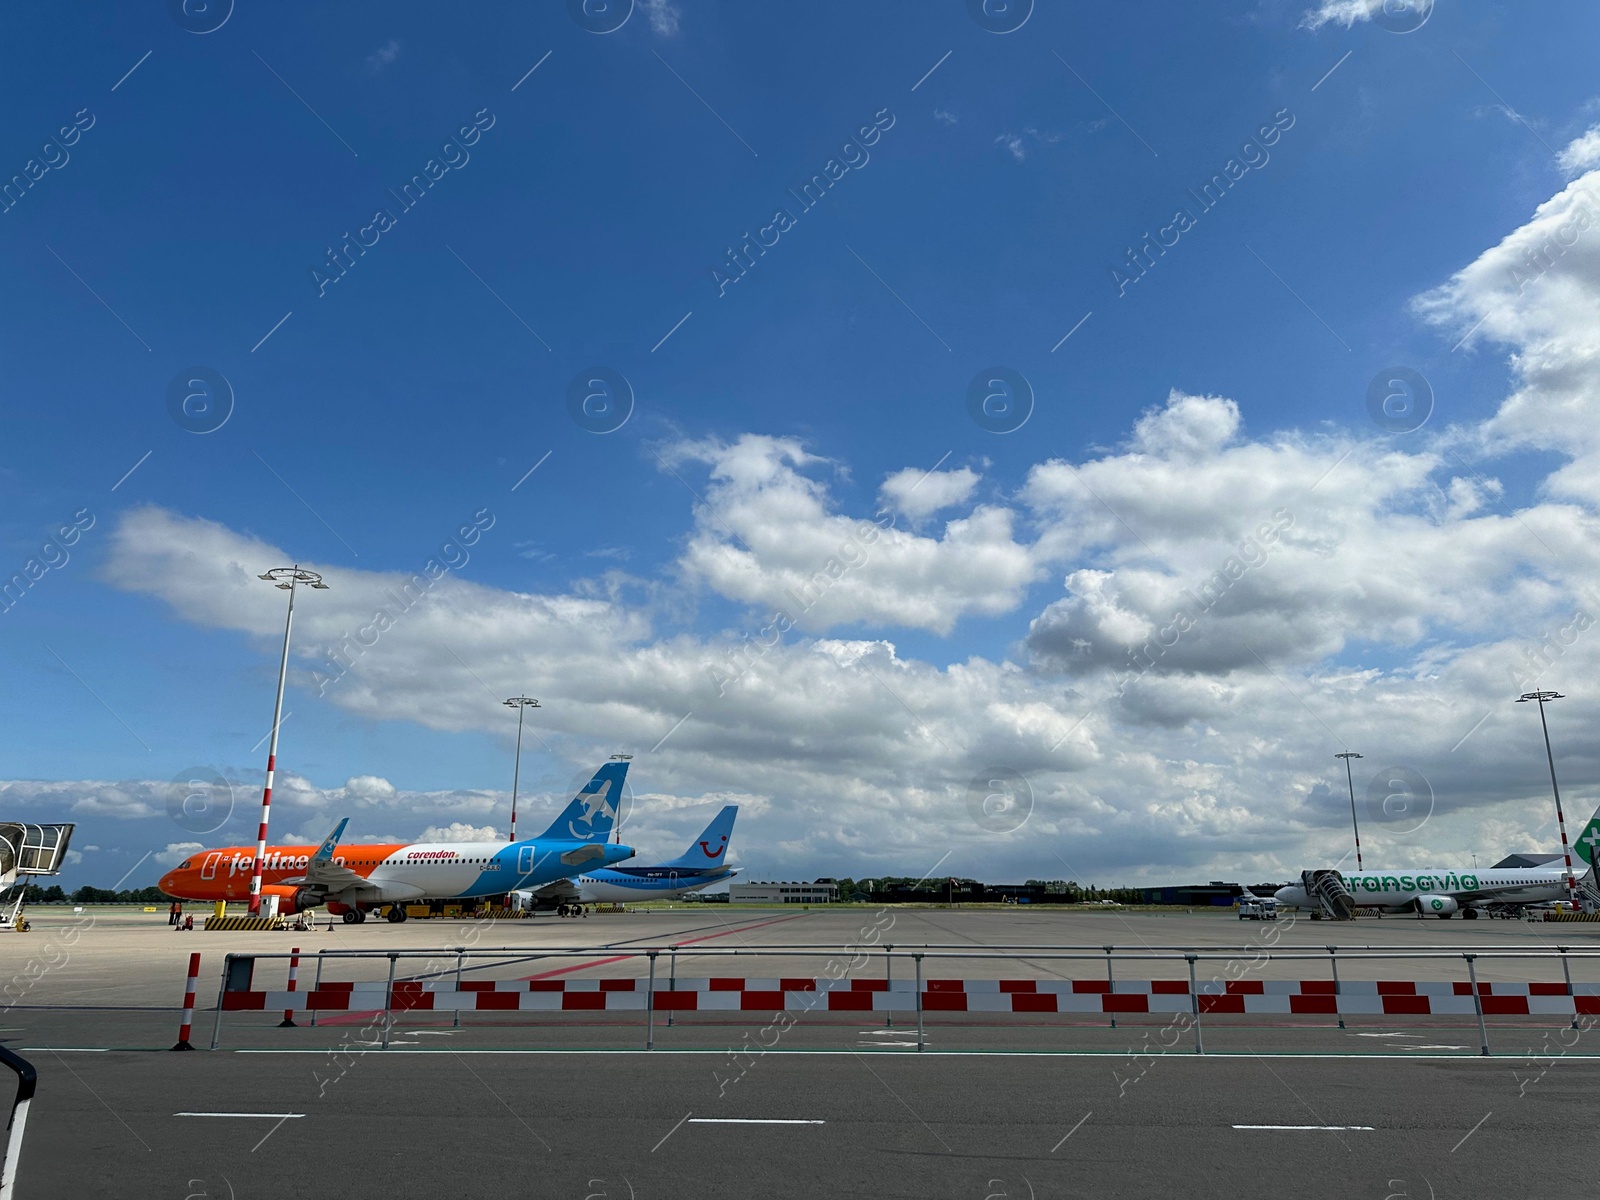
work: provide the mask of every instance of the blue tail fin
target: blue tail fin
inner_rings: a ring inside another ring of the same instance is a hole
[[[593,842],[605,842],[611,833],[619,810],[623,785],[629,765],[628,761],[611,761],[602,766],[543,834],[538,836],[542,839]]]
[[[713,869],[724,865],[734,823],[738,810],[737,805],[730,805],[723,808],[686,852],[675,859],[658,864],[663,867]]]

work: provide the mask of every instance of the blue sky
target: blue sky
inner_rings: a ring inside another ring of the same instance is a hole
[[[742,852],[754,866],[818,874],[920,869],[923,849],[957,845],[950,869],[994,875],[1064,874],[1020,837],[969,844],[961,782],[977,771],[1043,756],[1002,739],[920,753],[952,666],[976,659],[1038,683],[1027,700],[1076,719],[1084,672],[1049,668],[1026,638],[1076,570],[1183,573],[1167,544],[1114,505],[1068,510],[1037,492],[1039,466],[1157,455],[1179,434],[1133,442],[1136,422],[1178,393],[1233,404],[1217,449],[1319,444],[1385,475],[1384,453],[1409,455],[1416,476],[1356,522],[1434,523],[1438,546],[1476,544],[1428,506],[1459,477],[1493,478],[1470,513],[1494,528],[1551,499],[1550,474],[1581,453],[1504,427],[1524,345],[1494,322],[1458,350],[1468,298],[1431,321],[1415,305],[1528,222],[1588,161],[1558,156],[1596,120],[1592,6],[1443,5],[1412,33],[1389,31],[1360,2],[1300,3],[1042,5],[1013,33],[987,32],[961,3],[777,7],[688,0],[640,5],[615,32],[590,33],[561,6],[344,5],[289,12],[220,3],[215,31],[192,33],[158,7],[9,7],[0,172],[19,174],[63,124],[94,122],[0,219],[7,436],[0,451],[0,546],[9,576],[82,509],[95,520],[70,557],[0,617],[4,778],[35,820],[74,805],[92,852],[70,877],[107,883],[145,852],[185,840],[160,813],[159,784],[200,763],[236,781],[242,831],[270,717],[276,592],[243,609],[191,537],[196,519],[324,570],[335,589],[303,598],[303,615],[371,573],[416,571],[481,510],[495,521],[434,600],[464,641],[386,638],[328,698],[309,676],[331,631],[304,627],[281,761],[307,788],[282,833],[314,838],[348,778],[385,779],[401,798],[370,811],[367,833],[412,836],[455,819],[489,826],[510,772],[506,718],[489,693],[540,695],[548,745],[531,744],[524,777],[549,792],[614,750],[635,750],[641,827],[666,854],[728,795],[748,797]],[[922,620],[880,597],[819,614],[782,653],[815,657],[815,642],[885,643],[921,670],[875,707],[912,716],[841,774],[829,766],[830,701],[750,714],[644,755],[696,699],[668,665],[763,625],[777,595],[735,559],[808,494],[828,516],[872,517],[886,476],[934,469],[952,504],[898,516],[943,579],[991,570],[945,523],[1003,510],[1008,530],[979,538],[1030,549],[1010,584]],[[1126,878],[1235,867],[1241,875],[1341,851],[1317,805],[1333,745],[1307,748],[1301,731],[1231,724],[1180,706],[1153,752],[1134,718],[1107,716],[1090,755],[1057,778],[1031,765],[1041,824],[1064,842],[1110,835],[1095,813],[1127,816],[1105,861]],[[1437,658],[1532,635],[1495,612],[1446,614],[1420,592],[1285,653],[1305,691],[1365,669],[1369,687],[1426,679]],[[552,663],[590,660],[491,617],[523,596],[601,605],[624,632],[569,691]],[[1423,372],[1438,400],[1427,429],[1398,439],[1372,425],[1364,397],[1374,374],[1400,363]],[[1467,797],[1439,847],[1547,835],[1507,786]],[[964,400],[975,374],[999,364],[1028,378],[1037,403],[1024,428],[1001,436],[976,426]],[[569,418],[568,383],[596,365],[626,376],[637,404],[623,428],[596,435]],[[221,373],[236,397],[226,425],[198,435],[169,418],[168,383],[197,365]],[[1197,220],[1123,295],[1113,272],[1182,206]],[[712,270],[785,206],[794,223],[735,283],[719,287]],[[330,285],[312,271],[382,208],[394,223]],[[813,460],[751,452],[768,482],[716,483],[750,437],[785,440]],[[1205,516],[1186,544],[1209,563],[1256,520]],[[1529,620],[1559,611],[1586,583],[1545,563]],[[1258,163],[1208,212],[1186,193],[1244,156]],[[861,159],[813,209],[786,192],[836,160]],[[409,210],[391,194],[431,161],[459,161]],[[1240,684],[1232,663],[1176,674],[1171,693]],[[1198,831],[1179,849],[1140,821],[1169,804]],[[1256,808],[1265,786],[1309,805],[1287,832]],[[1280,775],[1241,777],[1255,738],[1276,746]],[[1484,576],[1493,594],[1533,568],[1510,555]],[[1387,756],[1432,761],[1454,738],[1427,752],[1405,737]],[[1073,543],[1084,512],[1113,513],[1103,532]],[[1382,557],[1377,546],[1335,567],[1349,581]],[[1276,119],[1283,131],[1263,155],[1243,145]],[[1196,758],[1221,772],[1203,787],[1183,778]],[[1569,496],[1551,512],[1585,524],[1589,510]],[[1166,765],[1119,758],[1119,738]],[[1238,618],[1275,620],[1267,597]],[[872,145],[843,149],[877,119]],[[477,119],[471,145],[443,147]]]

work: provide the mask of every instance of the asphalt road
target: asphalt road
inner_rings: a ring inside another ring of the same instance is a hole
[[[1151,1058],[774,1053],[740,1062],[722,1053],[594,1053],[144,1054],[39,1054],[41,1086],[23,1158],[17,1198],[395,1196],[705,1199],[708,1195],[927,1197],[1249,1197],[1289,1193],[1362,1198],[1527,1195],[1535,1179],[1560,1178],[1593,1131],[1589,1097],[1600,1082],[1600,1062],[1563,1061],[1540,1070],[1496,1060],[1372,1060],[1175,1056]],[[184,1117],[182,1111],[273,1115]],[[1282,1126],[1356,1126],[1333,1130]]]

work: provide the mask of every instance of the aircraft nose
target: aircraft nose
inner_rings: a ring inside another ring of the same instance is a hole
[[[1290,886],[1286,886],[1277,890],[1274,894],[1274,899],[1280,904],[1288,904],[1292,902],[1292,893],[1295,889]]]
[[[162,876],[158,882],[158,888],[169,895],[173,893],[173,888],[176,882],[177,871],[170,871]]]

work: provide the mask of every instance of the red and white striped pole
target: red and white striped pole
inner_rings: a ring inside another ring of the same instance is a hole
[[[177,1043],[171,1049],[175,1051],[188,1051],[194,1049],[190,1042],[191,1030],[197,983],[200,968],[201,954],[195,951],[190,957],[184,997],[182,1022]]]
[[[276,568],[258,577],[290,592],[269,747],[269,752],[256,854],[252,866],[249,900],[249,912],[253,917],[260,914],[262,881],[276,756],[284,694],[295,598],[296,584],[304,583],[324,591],[327,587],[316,572],[301,570],[297,564],[292,568]]]
[[[292,947],[288,979],[287,991],[294,994],[297,990],[297,984],[299,964],[299,955],[300,947]],[[280,1027],[296,1027],[296,1023],[293,1019],[293,1008],[285,1008]]]

